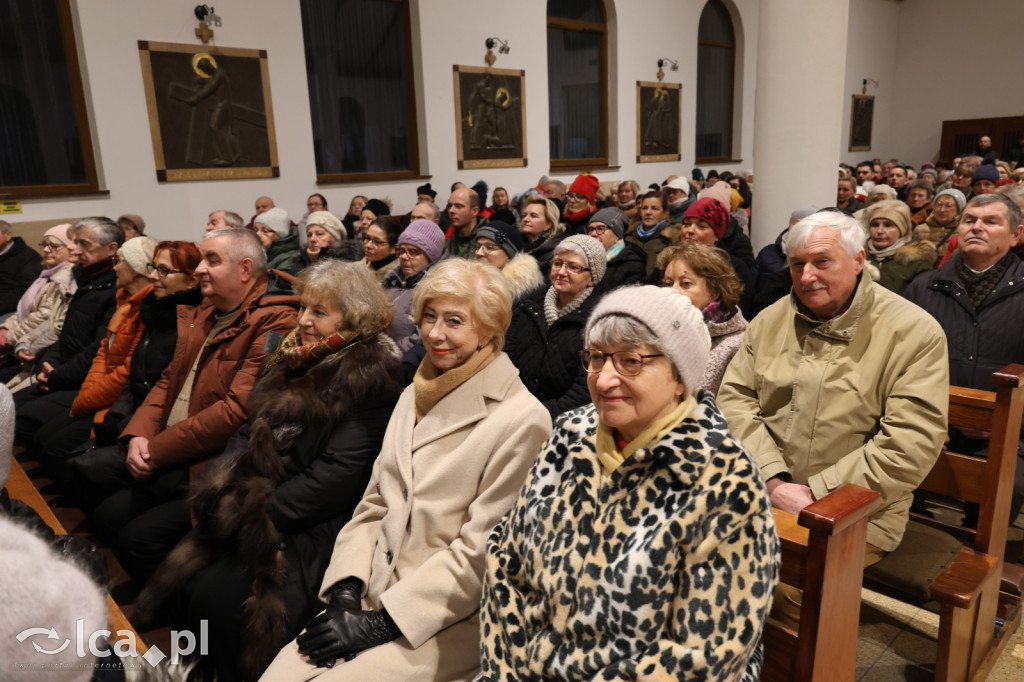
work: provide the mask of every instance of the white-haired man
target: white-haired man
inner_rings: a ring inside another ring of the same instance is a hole
[[[864,229],[857,220],[834,211],[821,211],[799,221],[787,234],[787,257],[793,284],[792,294],[768,307],[751,322],[741,347],[724,375],[718,401],[731,429],[752,452],[763,473],[774,506],[794,513],[846,483],[853,483],[881,493],[881,507],[870,519],[867,534],[866,563],[870,565],[898,546],[903,536],[913,491],[931,469],[946,436],[949,375],[946,337],[938,323],[923,310],[874,282],[865,272]],[[772,612],[793,625],[799,613],[800,591],[781,585]]]

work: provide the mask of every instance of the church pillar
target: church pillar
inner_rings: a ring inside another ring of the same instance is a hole
[[[848,93],[844,93],[849,7],[849,0],[762,0],[759,12],[754,128],[754,210],[751,236],[755,251],[772,242],[786,226],[792,210],[812,204],[822,207],[835,205],[844,109],[849,106]]]

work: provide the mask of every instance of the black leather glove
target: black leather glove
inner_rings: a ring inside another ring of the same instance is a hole
[[[319,615],[308,624],[306,630],[297,639],[299,650],[315,662],[318,667],[331,667],[339,657],[345,656],[347,661],[357,653],[371,647],[389,642],[401,636],[401,632],[385,610],[373,611],[356,610],[336,605],[332,602],[325,612]]]
[[[329,597],[329,603],[344,608],[355,610],[361,610],[361,595],[363,587],[362,581],[354,577],[348,577],[334,584],[330,589],[328,593]]]

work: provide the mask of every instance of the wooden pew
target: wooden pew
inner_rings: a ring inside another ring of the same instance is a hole
[[[864,573],[867,586],[916,604],[930,598],[941,605],[935,680],[944,681],[983,680],[1022,618],[1019,588],[1000,595],[1004,571],[1004,556],[1024,397],[1024,365],[1009,365],[993,375],[994,392],[951,386],[949,424],[956,427],[991,432],[987,459],[944,451],[919,489],[980,505],[977,531],[949,524],[914,513],[900,547]]]
[[[12,457],[10,476],[6,487],[11,498],[20,500],[33,509],[56,534],[66,534],[66,531],[16,459]],[[140,656],[146,653],[148,648],[117,604],[108,594],[106,600],[108,615],[108,628],[111,632],[110,640],[111,644],[134,636],[137,651]],[[117,634],[127,632],[132,634]]]
[[[855,485],[845,485],[802,510],[798,516],[778,509],[773,510],[782,547],[781,581],[804,589],[798,633],[769,617],[763,637],[765,659],[761,676],[762,681],[810,682],[814,681],[853,682],[855,673],[861,591],[868,517],[880,506],[880,494]]]

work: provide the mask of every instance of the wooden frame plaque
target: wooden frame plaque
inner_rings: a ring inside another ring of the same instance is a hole
[[[458,161],[459,169],[527,166],[527,157],[525,103],[525,71],[454,65],[453,69]]]

